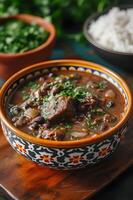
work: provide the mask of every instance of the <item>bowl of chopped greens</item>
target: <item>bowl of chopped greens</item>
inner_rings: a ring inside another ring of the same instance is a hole
[[[3,18],[0,19],[0,77],[4,79],[8,78],[13,74],[28,65],[43,61],[47,59],[51,54],[53,49],[56,35],[56,32],[53,24],[50,23],[39,17],[30,15],[28,14],[19,14],[21,15],[17,15]]]

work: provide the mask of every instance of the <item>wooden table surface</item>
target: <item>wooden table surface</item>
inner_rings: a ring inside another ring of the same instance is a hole
[[[1,128],[0,130],[0,200],[10,200],[14,199],[23,200],[84,200],[90,198],[108,184],[125,171],[131,166],[133,165],[133,139],[132,135],[133,125],[132,121],[133,117],[132,115],[129,126],[129,130],[126,137],[122,142],[119,148],[114,155],[107,160],[93,167],[81,170],[71,171],[60,171],[41,167],[33,163],[18,155],[10,146],[7,142],[3,135]],[[133,92],[133,73],[127,73],[120,70],[120,74],[127,81]],[[67,54],[68,55],[64,57],[72,58],[79,57],[79,55],[75,55],[75,52],[68,48],[66,48]],[[61,57],[60,50],[58,50],[58,54],[56,58]],[[115,69],[118,73],[119,70]]]
[[[93,167],[87,168],[82,170],[70,171],[60,171],[41,167],[17,154],[10,146],[7,142],[2,133],[1,128],[0,131],[0,184],[1,184],[0,188],[1,194],[7,199],[32,200],[83,200],[87,199],[91,197],[104,187],[111,182],[118,176],[126,170],[133,165],[133,139],[132,135],[133,125],[132,121],[133,119],[133,115],[129,124],[129,130],[125,140],[123,140],[119,148],[114,155],[107,160]],[[123,74],[131,88],[133,83],[133,74]],[[10,195],[10,197],[7,196]]]
[[[108,184],[129,167],[133,164],[133,139],[132,135],[133,123],[130,123],[129,130],[127,135],[114,155],[107,160],[95,166],[81,170],[69,171],[63,171],[50,169],[38,166],[38,165],[27,160],[21,156],[16,153],[10,146],[5,139],[0,129],[0,162],[0,184],[10,193],[17,199],[22,200],[84,200],[92,196]]]

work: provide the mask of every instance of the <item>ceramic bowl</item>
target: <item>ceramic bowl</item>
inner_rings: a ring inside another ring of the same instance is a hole
[[[91,16],[87,18],[84,24],[83,29],[84,35],[87,40],[92,47],[95,51],[95,52],[109,63],[122,68],[128,71],[133,71],[132,67],[133,65],[133,53],[128,53],[120,52],[108,49],[105,47],[104,47],[95,41],[92,37],[88,32],[88,31],[90,24],[101,16],[109,12],[112,7],[105,9],[104,11],[100,13],[96,13]],[[122,5],[118,6],[120,9],[124,9],[133,8],[133,5]]]
[[[0,109],[1,118],[1,122],[4,134],[10,144],[18,153],[35,162],[43,166],[60,169],[74,169],[83,168],[87,166],[93,165],[97,163],[110,156],[116,149],[127,130],[127,124],[129,116],[131,109],[131,94],[129,89],[125,82],[118,75],[106,68],[102,66],[92,63],[86,61],[74,60],[55,60],[53,61],[49,61],[30,66],[24,69],[17,73],[8,80],[4,85],[1,90]],[[89,73],[97,75],[106,79],[114,85],[120,91],[123,96],[125,100],[125,106],[124,110],[125,114],[121,120],[116,126],[100,135],[96,137],[88,138],[76,141],[53,141],[36,138],[25,133],[14,127],[10,120],[8,118],[6,112],[6,105],[11,94],[15,91],[16,87],[23,85],[26,80],[37,77],[43,74],[53,71],[60,70],[58,69],[68,71],[72,70],[77,71],[84,71],[85,73]]]
[[[44,20],[45,19],[35,16],[34,16],[27,14],[19,14],[19,15],[7,17],[5,18],[0,18],[0,23],[3,23],[8,20],[16,19],[21,20],[29,24],[34,22],[35,23],[42,27],[47,31],[49,32],[49,36],[47,40],[38,47],[34,49],[27,51],[23,53],[8,54],[4,53],[0,53],[0,78],[7,80],[5,79],[7,79],[16,72],[23,68],[32,64],[46,60],[51,54],[54,46],[56,36],[56,32],[53,24]]]

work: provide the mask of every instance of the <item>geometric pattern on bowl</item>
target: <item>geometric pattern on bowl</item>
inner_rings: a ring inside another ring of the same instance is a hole
[[[4,133],[8,141],[11,145],[15,151],[29,159],[39,164],[40,165],[47,167],[59,169],[75,169],[84,168],[84,167],[93,165],[108,157],[115,151],[124,135],[127,129],[127,123],[113,135],[106,139],[102,141],[82,147],[64,149],[64,148],[47,147],[35,144],[32,143],[21,138],[17,136],[9,129],[2,123],[2,127],[4,131]]]

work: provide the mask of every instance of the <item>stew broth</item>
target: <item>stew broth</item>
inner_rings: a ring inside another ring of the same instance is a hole
[[[124,109],[124,99],[120,92],[118,91],[116,87],[106,80],[98,76],[83,72],[67,71],[59,71],[55,73],[50,73],[41,77],[40,77],[35,80],[31,80],[25,83],[25,85],[19,88],[15,91],[15,95],[13,94],[9,102],[8,112],[13,124],[20,129],[28,134],[41,138],[51,140],[67,141],[83,139],[83,138],[96,136],[97,134],[101,134],[115,126],[120,120],[123,115]]]

